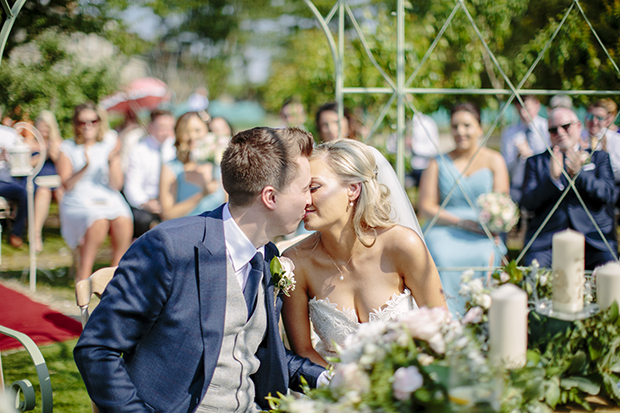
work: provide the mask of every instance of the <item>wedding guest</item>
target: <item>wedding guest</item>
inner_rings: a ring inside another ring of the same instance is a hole
[[[480,195],[492,192],[507,193],[509,189],[509,183],[507,167],[501,154],[483,146],[476,155],[483,133],[479,110],[473,103],[461,103],[451,109],[451,130],[456,146],[454,150],[432,160],[422,175],[419,191],[418,206],[420,215],[427,219],[425,236],[426,244],[438,268],[449,309],[454,314],[464,315],[465,305],[463,298],[459,295],[461,270],[449,270],[449,268],[490,267],[498,266],[507,250],[497,235],[490,240],[478,224],[478,209],[475,202]],[[477,271],[474,277],[484,277],[485,271]],[[458,185],[456,179],[460,178]]]
[[[304,129],[304,125],[307,120],[307,115],[304,108],[302,103],[296,98],[289,98],[283,103],[280,113],[280,118],[281,122],[284,127],[296,127]]]
[[[212,133],[217,137],[227,137],[229,138],[233,136],[233,129],[229,122],[225,118],[220,116],[217,116],[210,119],[208,123],[208,130]]]
[[[355,127],[356,123],[350,111],[345,107],[343,112],[344,116],[342,119],[339,119],[338,112],[338,107],[336,103],[327,103],[320,107],[316,114],[315,120],[316,128],[319,133],[321,142],[327,142],[342,138],[357,139]]]
[[[617,106],[611,99],[604,99],[593,102],[588,108],[585,118],[585,123],[586,129],[582,135],[586,139],[583,143],[584,148],[590,148],[590,150],[603,150],[608,152],[615,182],[620,184],[620,134],[610,129],[617,112]]]
[[[528,157],[543,152],[549,143],[549,135],[547,129],[547,121],[539,115],[541,105],[539,100],[533,95],[528,95],[523,98],[524,106],[521,106],[520,102],[515,101],[515,106],[519,114],[520,121],[506,129],[501,136],[500,152],[503,156],[508,168],[510,179],[510,196],[517,204],[521,197],[521,189],[523,181],[525,162]]]
[[[75,135],[73,139],[63,141],[56,167],[63,184],[65,194],[59,207],[62,236],[69,247],[79,251],[79,260],[76,275],[77,282],[90,276],[97,252],[109,233],[111,237],[112,251],[111,265],[117,265],[120,259],[131,243],[133,228],[130,208],[119,191],[123,185],[123,176],[120,164],[120,146],[116,134],[109,134],[108,124],[102,121],[101,114],[92,101],[76,106],[72,122]]]
[[[581,124],[573,110],[564,108],[558,108],[551,111],[549,119],[549,129],[554,158],[547,151],[529,158],[526,164],[521,205],[532,213],[525,236],[524,245],[528,244],[542,225],[544,225],[532,243],[524,259],[526,266],[536,259],[542,267],[550,267],[552,263],[552,237],[554,233],[569,228],[584,234],[586,240],[585,265],[586,269],[593,269],[597,266],[616,259],[617,253],[616,233],[614,223],[613,205],[615,198],[613,175],[608,154],[604,151],[583,151],[580,146]],[[573,189],[568,189],[568,194],[562,199],[557,208],[553,210],[565,190],[569,185],[568,179],[575,179],[575,186],[591,215],[604,236],[603,240]],[[546,222],[547,216],[553,211],[550,219]]]
[[[412,154],[411,159],[411,164],[412,170],[411,174],[414,186],[418,187],[420,182],[421,176],[423,172],[427,167],[431,159],[437,156],[439,145],[439,133],[437,124],[431,116],[420,113],[414,115],[412,122],[411,149]]]
[[[8,201],[16,204],[17,209],[9,237],[9,242],[11,246],[18,249],[23,247],[23,243],[22,234],[26,223],[27,215],[27,193],[24,187],[15,182],[11,176],[10,167],[8,160],[8,151],[16,144],[18,137],[17,133],[14,129],[2,125],[0,128],[0,197],[4,198]]]
[[[346,336],[357,329],[360,323],[391,319],[402,313],[424,306],[446,306],[436,268],[422,238],[411,228],[399,225],[392,217],[402,215],[411,205],[389,165],[387,170],[378,168],[374,151],[363,143],[347,139],[328,142],[316,147],[310,160],[312,204],[307,207],[303,221],[306,229],[316,232],[285,251],[284,256],[294,260],[296,287],[284,301],[283,319],[289,341],[294,352],[327,367],[326,357],[336,357],[335,344],[343,345]],[[394,186],[389,188],[379,183],[385,173],[392,173]],[[313,348],[310,333],[310,320],[321,341]],[[391,190],[403,193],[398,202],[393,201]]]
[[[307,158],[312,152],[313,136],[298,129],[256,128],[236,134],[222,159],[223,184],[230,196],[230,202],[209,213],[166,222],[147,232],[133,244],[123,259],[87,324],[74,351],[75,360],[90,396],[102,412],[145,411],[172,412],[233,411],[253,413],[270,408],[266,397],[292,389],[301,392],[302,378],[313,388],[319,380],[327,382],[323,368],[286,350],[281,341],[278,325],[282,293],[275,288],[269,269],[270,261],[279,254],[269,239],[294,231],[310,201],[310,169]]]
[[[123,124],[118,134],[118,138],[121,143],[121,147],[120,151],[121,157],[121,164],[124,174],[126,173],[128,166],[130,153],[134,147],[147,133],[146,129],[144,128],[135,112],[129,110],[125,115]]]
[[[162,210],[162,219],[167,220],[192,215],[197,215],[214,209],[225,201],[225,195],[219,177],[220,172],[213,162],[194,158],[198,144],[206,139],[208,131],[208,127],[197,112],[188,112],[178,119],[175,128],[175,136],[176,158],[162,165],[160,179],[160,192],[159,197]]]
[[[41,134],[46,146],[46,160],[36,177],[41,177],[45,176],[58,178],[56,167],[60,154],[60,147],[63,141],[55,115],[51,111],[43,110],[35,121],[35,126]],[[36,252],[43,252],[42,231],[43,227],[48,215],[53,194],[58,204],[61,204],[64,191],[61,184],[60,186],[52,185],[42,186],[36,185],[37,180],[35,177],[34,212],[35,235],[36,233],[35,246]],[[33,161],[38,163],[38,142],[36,144]]]
[[[148,127],[149,134],[141,140],[131,151],[125,176],[125,183],[123,192],[131,208],[134,224],[133,237],[137,238],[160,222],[162,210],[159,198],[160,172],[163,164],[175,158],[174,137],[174,129],[175,119],[171,112],[162,110],[156,110],[151,113],[151,121]]]
[[[564,94],[555,95],[550,99],[548,109],[549,112],[554,109],[559,108],[566,108],[572,110],[573,106],[572,98],[568,95]]]

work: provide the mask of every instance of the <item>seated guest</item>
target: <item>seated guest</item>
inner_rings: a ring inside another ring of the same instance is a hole
[[[119,191],[123,185],[123,178],[120,157],[120,146],[116,133],[109,134],[107,122],[103,122],[101,114],[92,101],[76,106],[72,122],[76,138],[63,141],[56,167],[66,193],[59,207],[61,228],[61,235],[70,248],[79,250],[79,262],[76,274],[76,282],[90,277],[98,250],[110,233],[112,249],[111,265],[116,266],[131,243],[133,230],[131,210]]]
[[[159,186],[161,165],[175,158],[174,139],[174,117],[169,111],[157,110],[151,113],[151,121],[148,127],[149,134],[145,137],[131,150],[125,177],[124,194],[131,207],[134,220],[134,228],[133,237],[137,238],[161,221],[160,215],[162,210],[159,201]]]
[[[17,211],[9,239],[9,244],[15,248],[21,248],[23,244],[22,234],[26,223],[27,215],[27,193],[24,187],[15,182],[10,173],[10,166],[8,162],[8,150],[12,148],[15,144],[17,139],[17,133],[14,129],[4,126],[0,126],[0,196],[10,202],[14,202],[17,206]]]
[[[574,191],[570,190],[531,245],[525,257],[525,264],[529,265],[535,258],[543,266],[550,267],[552,262],[552,237],[554,233],[570,228],[585,235],[586,242],[585,269],[592,269],[597,266],[616,259],[617,244],[614,224],[613,205],[615,194],[613,175],[608,154],[603,151],[585,152],[580,146],[581,124],[573,110],[563,108],[558,108],[551,111],[549,119],[549,130],[554,160],[548,151],[528,158],[526,165],[521,204],[525,208],[532,213],[526,232],[524,244],[528,244],[569,185],[565,171],[571,179],[575,178],[575,186],[588,209],[612,250],[610,251],[596,229]]]
[[[500,149],[507,165],[510,177],[510,195],[513,200],[518,203],[521,197],[521,189],[523,181],[525,162],[528,157],[543,152],[549,142],[549,135],[547,129],[547,121],[538,115],[541,105],[538,99],[534,96],[530,95],[523,97],[525,107],[515,100],[515,106],[519,114],[520,122],[509,127],[502,133],[501,140]]]
[[[60,156],[60,146],[63,142],[55,115],[51,111],[43,110],[35,121],[35,126],[41,134],[46,146],[46,160],[38,174],[37,177],[44,176],[54,177],[58,178],[55,164]],[[42,237],[42,230],[49,211],[52,195],[56,196],[56,200],[60,205],[64,191],[62,186],[41,186],[35,185],[34,208],[34,218],[36,239],[35,246],[37,252],[42,252],[43,248]],[[38,162],[38,148],[38,144],[35,140],[34,144],[36,152],[33,152],[33,161]]]
[[[343,118],[339,120],[338,113],[338,107],[336,103],[326,103],[318,109],[315,119],[316,127],[320,137],[320,141],[324,143],[338,139],[348,138],[351,139],[357,139],[355,127],[357,123],[349,110],[345,106],[343,113]]]
[[[197,112],[188,112],[179,118],[175,127],[175,136],[176,158],[162,165],[161,172],[159,197],[162,209],[162,219],[166,220],[193,215],[198,215],[206,211],[213,210],[225,201],[225,193],[219,180],[219,168],[211,162],[200,159],[195,159],[196,150],[199,143],[206,140],[209,128]]]
[[[610,129],[610,127],[613,123],[617,109],[616,103],[609,99],[603,99],[592,103],[588,108],[585,118],[586,131],[581,135],[585,140],[584,145],[594,150],[604,150],[609,154],[611,166],[614,176],[615,182],[620,182],[620,134]]]
[[[427,219],[425,237],[428,249],[438,268],[448,307],[453,314],[465,315],[465,300],[459,293],[462,270],[450,270],[450,268],[493,267],[499,266],[507,248],[497,235],[492,240],[484,233],[478,221],[478,209],[469,204],[468,199],[474,203],[480,195],[494,192],[507,194],[509,187],[508,173],[504,160],[499,152],[485,147],[479,148],[483,133],[479,108],[473,104],[468,102],[456,105],[451,112],[451,131],[456,146],[454,150],[431,160],[421,179],[418,196],[418,204],[420,216]],[[475,278],[485,277],[484,271],[476,271]],[[433,226],[429,227],[436,214],[437,218]],[[455,182],[460,176],[460,184]]]

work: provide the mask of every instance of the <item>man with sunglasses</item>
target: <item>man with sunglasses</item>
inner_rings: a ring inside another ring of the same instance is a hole
[[[554,233],[569,228],[584,234],[586,241],[585,268],[590,269],[617,258],[617,243],[615,231],[613,206],[616,194],[613,176],[608,154],[603,151],[582,150],[581,139],[581,124],[573,110],[558,107],[549,113],[549,131],[553,155],[547,151],[529,158],[526,163],[521,206],[531,212],[531,217],[528,223],[524,245],[528,244],[540,227],[544,225],[525,256],[525,264],[529,265],[535,258],[543,267],[550,267],[552,262],[552,237]],[[575,187],[597,225],[593,223],[570,185],[569,179],[574,182]],[[552,214],[553,209],[568,187],[568,192]],[[544,223],[550,212],[552,216]]]

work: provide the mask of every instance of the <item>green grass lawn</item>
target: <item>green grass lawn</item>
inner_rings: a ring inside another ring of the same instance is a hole
[[[53,404],[55,412],[71,413],[86,412],[90,411],[90,400],[80,375],[74,362],[72,352],[77,340],[70,341],[39,347],[48,367],[53,394]],[[17,380],[27,379],[34,385],[37,403],[33,412],[41,412],[41,399],[39,383],[34,365],[28,353],[24,350],[2,354],[2,366],[6,386]]]

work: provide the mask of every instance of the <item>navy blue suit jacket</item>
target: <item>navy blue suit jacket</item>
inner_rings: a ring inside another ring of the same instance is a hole
[[[603,151],[595,151],[591,157],[591,165],[585,165],[575,181],[575,186],[611,247],[616,251],[617,245],[614,224],[614,218],[613,205],[615,201],[616,191],[608,154]],[[543,222],[561,195],[563,191],[559,189],[550,177],[549,165],[551,157],[549,151],[527,158],[523,188],[523,193],[520,205],[534,214],[529,222],[525,237],[526,245]],[[576,196],[575,192],[571,189],[566,196],[531,246],[533,252],[552,248],[552,236],[556,232],[570,228],[584,234],[587,243],[592,247],[601,251],[607,251],[605,244]],[[568,180],[563,175],[559,178],[564,187],[568,186]]]
[[[223,337],[226,302],[226,252],[223,231],[222,211],[222,207],[202,215],[169,221],[159,225],[142,236],[128,250],[87,324],[74,350],[74,357],[90,395],[102,412],[194,412],[205,394],[217,363]],[[278,322],[282,302],[280,297],[274,302],[274,288],[269,271],[269,262],[278,252],[272,243],[265,246],[265,272],[263,280],[268,325],[266,335],[256,354],[260,361],[260,369],[252,376],[256,391],[256,401],[263,409],[268,407],[265,396],[279,392],[285,393],[287,388],[299,389],[301,375],[314,387],[323,368],[286,350],[279,334]]]

